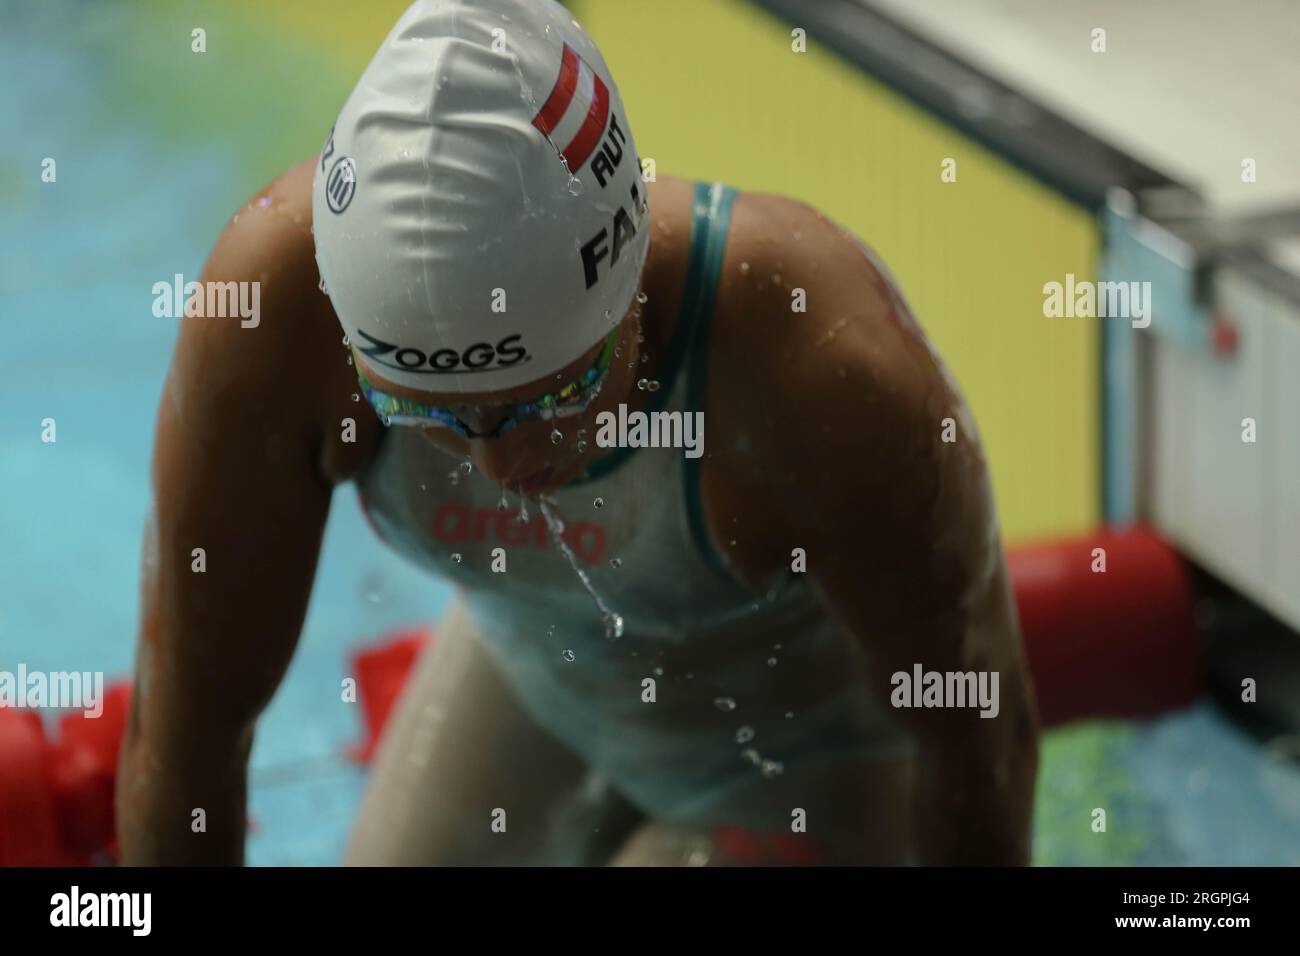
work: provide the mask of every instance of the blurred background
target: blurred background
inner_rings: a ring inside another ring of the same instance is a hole
[[[882,254],[971,401],[986,445],[1026,626],[1043,635],[1031,658],[1050,699],[1033,857],[1038,865],[1300,865],[1300,636],[1300,179],[1299,5],[1287,0],[1151,0],[1139,6],[1114,0],[578,0],[566,4],[602,49],[623,93],[641,152],[663,172],[803,198],[863,238]],[[406,2],[137,0],[129,4],[5,0],[0,10],[0,440],[0,669],[130,671],[138,612],[138,568],[154,417],[178,325],[151,315],[154,282],[197,273],[225,222],[254,191],[319,148],[352,85]],[[303,639],[288,678],[259,726],[251,778],[251,864],[337,864],[365,777],[348,750],[367,736],[360,708],[339,705],[339,682],[356,671],[355,652],[438,616],[449,592],[380,547],[348,488],[336,495]],[[1142,331],[1114,319],[1045,319],[1043,285],[1067,278],[1153,282],[1153,324]],[[1060,562],[1104,539],[1113,561],[1101,613],[1070,617],[1096,594]],[[1258,681],[1258,703],[1241,704],[1241,678]],[[1092,808],[1108,808],[1108,833],[1091,832]],[[58,442],[40,441],[42,419],[58,421]],[[194,28],[206,29],[207,53],[190,52]],[[1257,421],[1258,441],[1242,442],[1244,418]],[[41,182],[44,159],[57,161],[57,181]],[[955,160],[956,181],[940,180],[944,160]]]

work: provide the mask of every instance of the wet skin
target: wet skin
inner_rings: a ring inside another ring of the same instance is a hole
[[[792,547],[806,550],[811,581],[827,610],[868,651],[880,700],[889,700],[889,675],[923,660],[928,671],[998,670],[1002,711],[989,721],[973,710],[902,710],[920,746],[912,797],[914,841],[920,860],[932,863],[1027,863],[1038,726],[1001,550],[985,460],[967,408],[902,301],[854,238],[803,202],[761,194],[741,194],[736,203],[712,330],[705,411],[709,434],[701,477],[705,519],[714,540],[738,542],[727,550],[734,567],[756,585],[788,566]],[[262,281],[262,322],[253,330],[221,319],[184,322],[160,406],[153,460],[154,501],[142,562],[143,609],[132,714],[122,751],[118,795],[119,837],[127,863],[236,863],[243,859],[247,760],[257,717],[284,676],[302,625],[332,490],[360,475],[374,455],[383,426],[362,400],[330,302],[320,290],[310,229],[313,157],[259,192],[222,233],[204,269],[203,281]],[[555,447],[549,422],[524,423],[501,439],[466,441],[443,429],[425,433],[455,461],[470,456],[482,476],[510,485],[551,468],[547,481],[524,489],[533,495],[574,479],[602,449],[579,453],[568,437],[584,427],[592,437],[599,411],[645,400],[635,380],[652,378],[672,334],[687,272],[692,184],[662,175],[649,189],[653,236],[641,284],[648,301],[628,309],[617,359],[597,401],[584,415],[559,424],[567,439]],[[557,376],[478,399],[527,400],[563,384],[589,366],[599,347],[592,348]],[[208,833],[192,834],[191,808],[207,808]],[[194,547],[206,548],[207,572],[191,573]],[[807,312],[791,311],[793,288],[806,290]],[[940,441],[948,417],[958,423],[957,442]],[[390,388],[431,403],[454,397]],[[344,419],[355,420],[356,441],[342,441]]]

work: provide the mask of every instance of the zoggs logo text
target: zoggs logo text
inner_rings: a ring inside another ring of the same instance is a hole
[[[358,351],[372,363],[417,374],[469,373],[510,367],[529,360],[530,356],[520,344],[521,334],[513,334],[502,339],[494,345],[486,342],[475,343],[461,352],[446,348],[427,354],[419,349],[387,343],[359,329],[357,333],[368,341],[368,345],[358,347]]]

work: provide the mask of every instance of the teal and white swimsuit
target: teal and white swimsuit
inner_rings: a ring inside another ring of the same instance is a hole
[[[772,593],[756,592],[728,570],[724,543],[712,540],[702,517],[698,462],[671,448],[620,449],[597,462],[588,475],[553,494],[566,523],[566,539],[599,594],[626,622],[623,637],[607,641],[603,619],[564,555],[555,548],[536,505],[527,524],[518,523],[518,504],[499,511],[500,488],[475,474],[448,482],[449,459],[411,430],[392,427],[359,484],[363,505],[379,536],[408,558],[457,584],[493,660],[532,718],[588,761],[646,814],[663,822],[735,822],[734,794],[809,764],[866,760],[908,745],[892,720],[866,692],[859,646],[831,621],[800,574]],[[699,412],[703,407],[710,324],[735,193],[729,186],[696,184],[688,275],[680,320],[648,410]],[[492,572],[492,551],[506,552],[507,572]],[[655,681],[655,703],[643,701],[645,679]]]

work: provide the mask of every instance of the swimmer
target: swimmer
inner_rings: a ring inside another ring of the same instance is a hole
[[[256,722],[290,664],[304,619],[332,495],[351,482],[376,533],[395,550],[456,587],[451,609],[411,674],[380,745],[345,862],[366,865],[1027,864],[1038,728],[981,445],[970,412],[888,272],[861,241],[804,202],[661,174],[647,183],[628,114],[604,58],[570,15],[552,0],[419,0],[400,18],[345,103],[321,151],[259,192],[219,236],[202,279],[260,283],[261,323],[184,322],[159,408],[143,566],[143,608],[132,713],[122,752],[117,804],[122,857],[127,864],[238,864],[244,857],[248,761]],[[611,447],[610,415],[703,415],[703,448],[660,447]],[[923,706],[898,680],[922,673],[995,675],[996,706]]]

